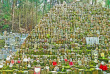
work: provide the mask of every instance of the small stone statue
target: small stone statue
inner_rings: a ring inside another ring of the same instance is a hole
[[[57,72],[59,71],[59,67],[57,65],[54,69],[54,71],[58,71]]]
[[[82,62],[80,58],[78,58],[78,65],[82,65]]]
[[[47,63],[45,68],[48,72],[49,71],[49,67]]]
[[[109,59],[108,61],[109,67],[110,69],[110,56],[108,56],[108,60]]]
[[[49,62],[49,65],[52,65],[52,60],[50,58]]]

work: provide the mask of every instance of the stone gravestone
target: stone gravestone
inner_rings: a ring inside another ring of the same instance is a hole
[[[99,37],[86,37],[86,43],[91,45],[95,44],[99,44]]]
[[[28,71],[23,71],[23,74],[28,74]]]
[[[15,48],[12,44],[12,52],[16,51],[15,50]]]
[[[7,34],[7,31],[4,31],[4,36],[8,35]]]
[[[97,63],[98,63],[98,51],[97,50],[93,50],[92,52],[92,56],[94,56],[93,59],[94,57],[94,62]]]
[[[6,59],[7,58],[7,54],[3,54],[3,59]]]
[[[6,54],[8,52],[5,50],[3,50],[3,54]]]
[[[0,61],[2,58],[2,54],[0,52]]]

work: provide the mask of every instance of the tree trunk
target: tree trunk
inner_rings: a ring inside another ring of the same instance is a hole
[[[97,0],[95,0],[95,4],[97,4]]]
[[[36,25],[37,23],[37,16],[38,18],[37,14],[38,10],[37,12],[37,0],[36,3]]]
[[[51,6],[52,0],[50,0],[50,8],[51,10]]]
[[[31,27],[30,32],[34,26],[34,24],[33,24],[33,6],[31,7],[31,10],[32,10],[32,15],[31,15],[31,25],[30,26],[33,26]],[[33,2],[33,1],[32,1]],[[32,5],[33,5],[33,4]]]
[[[27,6],[24,8],[26,9],[25,12],[26,12],[25,17],[25,26],[27,31]],[[26,4],[27,2],[27,0],[26,0]]]
[[[13,32],[14,20],[14,10],[15,4],[15,0],[13,0],[12,12],[12,32]]]
[[[33,6],[32,8],[32,24],[30,25],[33,25],[32,29],[33,27],[34,29],[34,24],[33,17]]]
[[[52,8],[54,4],[54,0],[52,0]]]
[[[43,11],[43,16],[42,19],[44,17],[45,9],[45,7],[46,1],[44,0],[44,4]]]
[[[20,29],[21,17],[21,12],[20,14],[21,10],[20,8],[19,10],[19,29]]]

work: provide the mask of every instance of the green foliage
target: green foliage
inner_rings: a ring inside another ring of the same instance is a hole
[[[5,29],[9,27],[9,25],[7,24],[5,25],[3,25],[3,29]]]
[[[5,65],[4,70],[9,70],[9,66],[6,66]]]
[[[2,48],[5,44],[5,40],[1,40],[0,38],[0,48]]]
[[[106,7],[107,5],[110,9],[110,0],[106,0]]]
[[[47,34],[47,38],[50,38],[50,34]]]
[[[108,62],[108,58],[104,58],[103,60],[103,58],[99,58],[100,61],[103,61],[107,63]]]
[[[8,21],[12,20],[11,19],[11,15],[10,14],[6,14],[2,16],[4,17],[3,18],[7,20]]]
[[[0,3],[0,27],[1,27],[0,31],[3,31],[9,29],[7,28],[11,28],[10,24],[11,20],[11,14],[10,13],[11,9],[9,3],[6,1],[3,2],[5,3]]]

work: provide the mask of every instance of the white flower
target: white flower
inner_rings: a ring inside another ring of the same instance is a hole
[[[29,60],[26,58],[24,58],[23,61],[26,62]]]
[[[3,65],[4,64],[0,65],[0,68],[4,67],[3,66]]]
[[[36,73],[40,72],[40,68],[35,68],[35,72],[38,72]]]
[[[31,66],[29,63],[28,65],[29,69]]]
[[[10,63],[9,67],[12,67],[14,65]]]
[[[102,61],[101,64],[104,65],[104,61]]]
[[[6,60],[9,61],[10,59],[10,57],[7,57]]]

